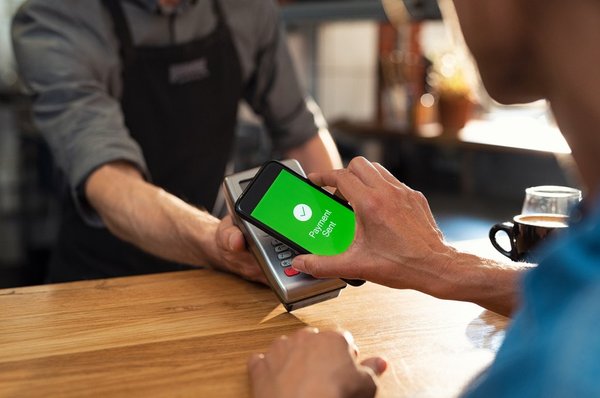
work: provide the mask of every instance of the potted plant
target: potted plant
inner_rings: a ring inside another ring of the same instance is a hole
[[[439,121],[442,126],[445,133],[455,134],[464,127],[467,122],[471,117],[474,108],[473,93],[467,78],[465,70],[458,61],[458,58],[451,53],[446,53],[433,63],[433,69],[429,77],[431,86],[438,99],[438,107]]]

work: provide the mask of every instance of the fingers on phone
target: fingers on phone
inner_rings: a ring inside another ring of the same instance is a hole
[[[348,166],[348,170],[354,174],[366,185],[373,188],[377,186],[382,177],[380,173],[376,167],[364,157],[356,157],[350,162]]]

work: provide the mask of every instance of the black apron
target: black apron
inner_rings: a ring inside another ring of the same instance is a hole
[[[123,90],[121,102],[127,128],[141,147],[148,167],[152,183],[196,206],[208,209],[213,207],[233,144],[238,105],[242,90],[242,75],[240,63],[233,41],[218,0],[211,0],[218,22],[214,31],[204,38],[186,43],[162,47],[135,47],[120,0],[102,0],[111,15],[120,45],[120,52],[123,68]],[[63,214],[57,247],[49,268],[48,282],[56,282],[163,272],[186,269],[190,266],[174,264],[154,257],[115,237],[107,230],[87,226],[77,212],[73,201],[68,194],[63,207]]]

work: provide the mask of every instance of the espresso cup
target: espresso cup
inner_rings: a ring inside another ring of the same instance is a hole
[[[543,240],[550,235],[555,233],[568,227],[568,216],[557,214],[523,214],[514,217],[512,222],[506,222],[497,224],[492,227],[489,233],[489,237],[492,244],[499,252],[514,261],[521,261],[532,260],[531,255],[534,248]],[[509,252],[499,244],[496,238],[498,232],[503,231],[508,235],[511,248]]]

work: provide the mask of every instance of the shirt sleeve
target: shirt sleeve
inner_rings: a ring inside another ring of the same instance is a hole
[[[111,47],[102,40],[103,35],[96,32],[81,18],[76,17],[81,10],[67,10],[71,2],[47,0],[27,2],[18,12],[13,20],[12,31],[15,54],[21,77],[33,96],[33,112],[34,122],[49,145],[58,166],[65,175],[80,213],[90,225],[99,225],[99,218],[87,203],[82,195],[84,182],[95,169],[111,161],[122,160],[132,163],[147,175],[147,170],[140,147],[131,137],[126,129],[119,101],[109,93],[109,58],[106,49]],[[87,9],[83,12],[96,11]]]
[[[262,117],[272,139],[275,149],[284,151],[301,145],[316,135],[320,127],[326,127],[325,123],[317,120],[316,116],[320,111],[314,102],[310,103],[301,87],[290,56],[283,28],[280,20],[278,6],[272,1],[263,1],[263,10],[261,14],[258,36],[259,43],[257,50],[255,68],[244,89],[244,98],[256,113]]]
[[[600,397],[600,305],[600,216],[594,221],[578,227],[570,226],[568,232],[553,244],[545,247],[547,255],[538,267],[528,273],[524,280],[523,306],[517,315],[492,366],[473,383],[466,394],[468,398],[481,397]]]
[[[598,307],[600,300],[600,285],[579,293],[567,311],[559,313],[555,318],[555,323],[548,329],[536,328],[530,331],[522,330],[527,326],[520,322],[515,325],[515,330],[511,333],[520,335],[521,343],[511,343],[519,346],[520,350],[511,351],[510,355],[504,355],[495,362],[490,369],[475,382],[466,396],[470,398],[481,397],[491,398],[500,397],[600,397],[600,361],[600,340],[597,335],[600,324],[600,311]]]

